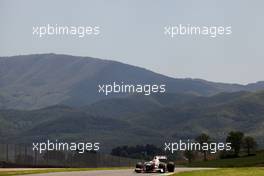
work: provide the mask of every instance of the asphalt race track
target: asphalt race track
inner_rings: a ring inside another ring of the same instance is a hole
[[[121,170],[104,170],[90,171],[86,171],[68,172],[57,172],[53,173],[37,174],[31,174],[27,176],[129,176],[142,175],[146,176],[151,175],[171,175],[172,173],[161,174],[153,173],[149,174],[143,173],[145,174],[139,173],[135,173],[133,169],[125,169]],[[174,173],[182,172],[187,171],[202,170],[213,169],[211,168],[176,168]]]

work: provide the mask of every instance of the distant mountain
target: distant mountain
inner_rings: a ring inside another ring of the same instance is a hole
[[[232,130],[239,130],[244,132],[248,135],[256,137],[260,146],[264,146],[264,142],[263,138],[264,132],[264,91],[259,91],[254,93],[246,92],[222,93],[209,97],[204,97],[186,94],[171,94],[166,97],[162,96],[133,96],[103,100],[81,108],[73,108],[65,106],[54,106],[41,109],[28,111],[14,110],[0,110],[0,142],[29,142],[50,139],[56,139],[73,141],[80,140],[98,141],[102,143],[102,149],[108,151],[115,146],[120,145],[130,145],[150,143],[161,145],[165,140],[192,139],[202,132],[207,133],[215,140],[225,140],[225,136]],[[176,97],[179,97],[182,101],[178,101]]]
[[[133,84],[139,83],[144,84],[166,84],[166,92],[169,93],[201,95],[204,96],[214,95],[221,92],[254,91],[259,90],[264,88],[264,82],[262,82],[246,85],[217,83],[196,79],[177,79],[158,74],[140,67],[133,66],[113,61],[98,59],[87,57],[79,57],[66,55],[48,54],[40,54],[36,55],[26,55],[10,57],[0,57],[0,109],[35,109],[62,104],[74,107],[86,106],[107,98],[119,97],[129,96],[126,94],[115,94],[107,96],[98,93],[98,84],[117,82],[122,82]]]

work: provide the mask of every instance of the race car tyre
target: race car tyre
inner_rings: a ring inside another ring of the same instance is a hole
[[[138,162],[136,165],[135,172],[137,173],[141,173],[143,170],[143,163],[142,162]]]
[[[136,168],[138,168],[142,169],[143,167],[143,163],[142,162],[138,162],[136,165]]]
[[[174,172],[175,168],[175,166],[174,162],[170,162],[167,164],[167,168],[168,172]]]
[[[159,164],[159,168],[161,173],[165,173],[166,171],[166,165],[164,164]]]
[[[136,173],[141,173],[141,171],[139,170],[135,170]]]

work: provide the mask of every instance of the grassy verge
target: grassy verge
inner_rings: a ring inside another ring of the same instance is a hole
[[[175,174],[172,176],[263,176],[264,174],[264,168],[258,167],[252,167],[250,168],[222,168],[222,169],[198,171],[184,172]]]
[[[85,171],[102,170],[106,170],[125,169],[129,169],[126,167],[111,167],[107,168],[53,168],[41,169],[23,170],[6,170],[0,170],[0,176],[10,176],[17,175],[34,174],[42,173],[59,172],[64,172],[81,171]]]
[[[256,156],[247,156],[238,158],[226,159],[220,159],[208,161],[204,162],[205,161],[197,161],[186,165],[186,166],[191,167],[252,167],[256,166],[256,167],[260,166],[264,166],[264,151],[259,151]]]

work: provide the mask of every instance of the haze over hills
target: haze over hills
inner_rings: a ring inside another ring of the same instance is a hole
[[[223,140],[227,133],[233,130],[239,130],[256,137],[260,145],[264,146],[263,138],[264,120],[264,82],[260,82],[246,85],[218,83],[210,82],[199,79],[177,79],[169,77],[141,68],[117,62],[93,58],[51,54],[42,54],[38,55],[29,55],[0,58],[0,143],[32,143],[32,141],[40,141],[48,139],[56,139],[72,141],[83,140],[102,142],[103,150],[108,151],[117,145],[130,145],[146,143],[152,143],[160,145],[166,140],[191,139],[203,132],[210,134],[214,140]],[[166,84],[166,93],[147,96],[140,94],[114,94],[107,96],[98,93],[98,84],[106,84],[114,82],[112,81],[133,84]]]
[[[10,57],[0,57],[0,108],[5,109],[36,109],[61,104],[67,105],[73,107],[80,107],[89,105],[103,99],[124,96],[129,96],[126,94],[114,94],[107,96],[98,93],[98,84],[105,84],[115,82],[123,82],[131,84],[166,84],[166,93],[175,93],[180,94],[185,93],[196,95],[207,96],[214,95],[221,92],[252,91],[260,90],[264,88],[264,82],[260,82],[246,85],[218,83],[210,82],[198,79],[177,79],[169,77],[138,67],[125,64],[118,62],[87,57],[81,57],[65,55],[49,54],[40,54],[36,55],[26,55]]]
[[[33,141],[41,141],[49,139],[57,139],[65,141],[76,141],[80,140],[99,141],[102,145],[102,150],[108,151],[115,146],[120,145],[130,145],[150,143],[161,145],[166,141],[175,141],[181,139],[192,139],[202,132],[209,133],[213,140],[224,141],[227,133],[233,130],[243,131],[248,135],[255,136],[260,147],[264,145],[263,137],[264,133],[264,92],[260,91],[255,93],[246,92],[224,93],[209,97],[202,97],[193,95],[193,97],[181,95],[181,102],[171,98],[180,96],[176,94],[171,94],[166,97],[160,96],[141,96],[133,97],[113,98],[106,100],[102,100],[94,104],[80,108],[75,108],[64,106],[54,106],[36,110],[25,111],[17,110],[0,110],[0,142],[7,142],[30,143]]]

